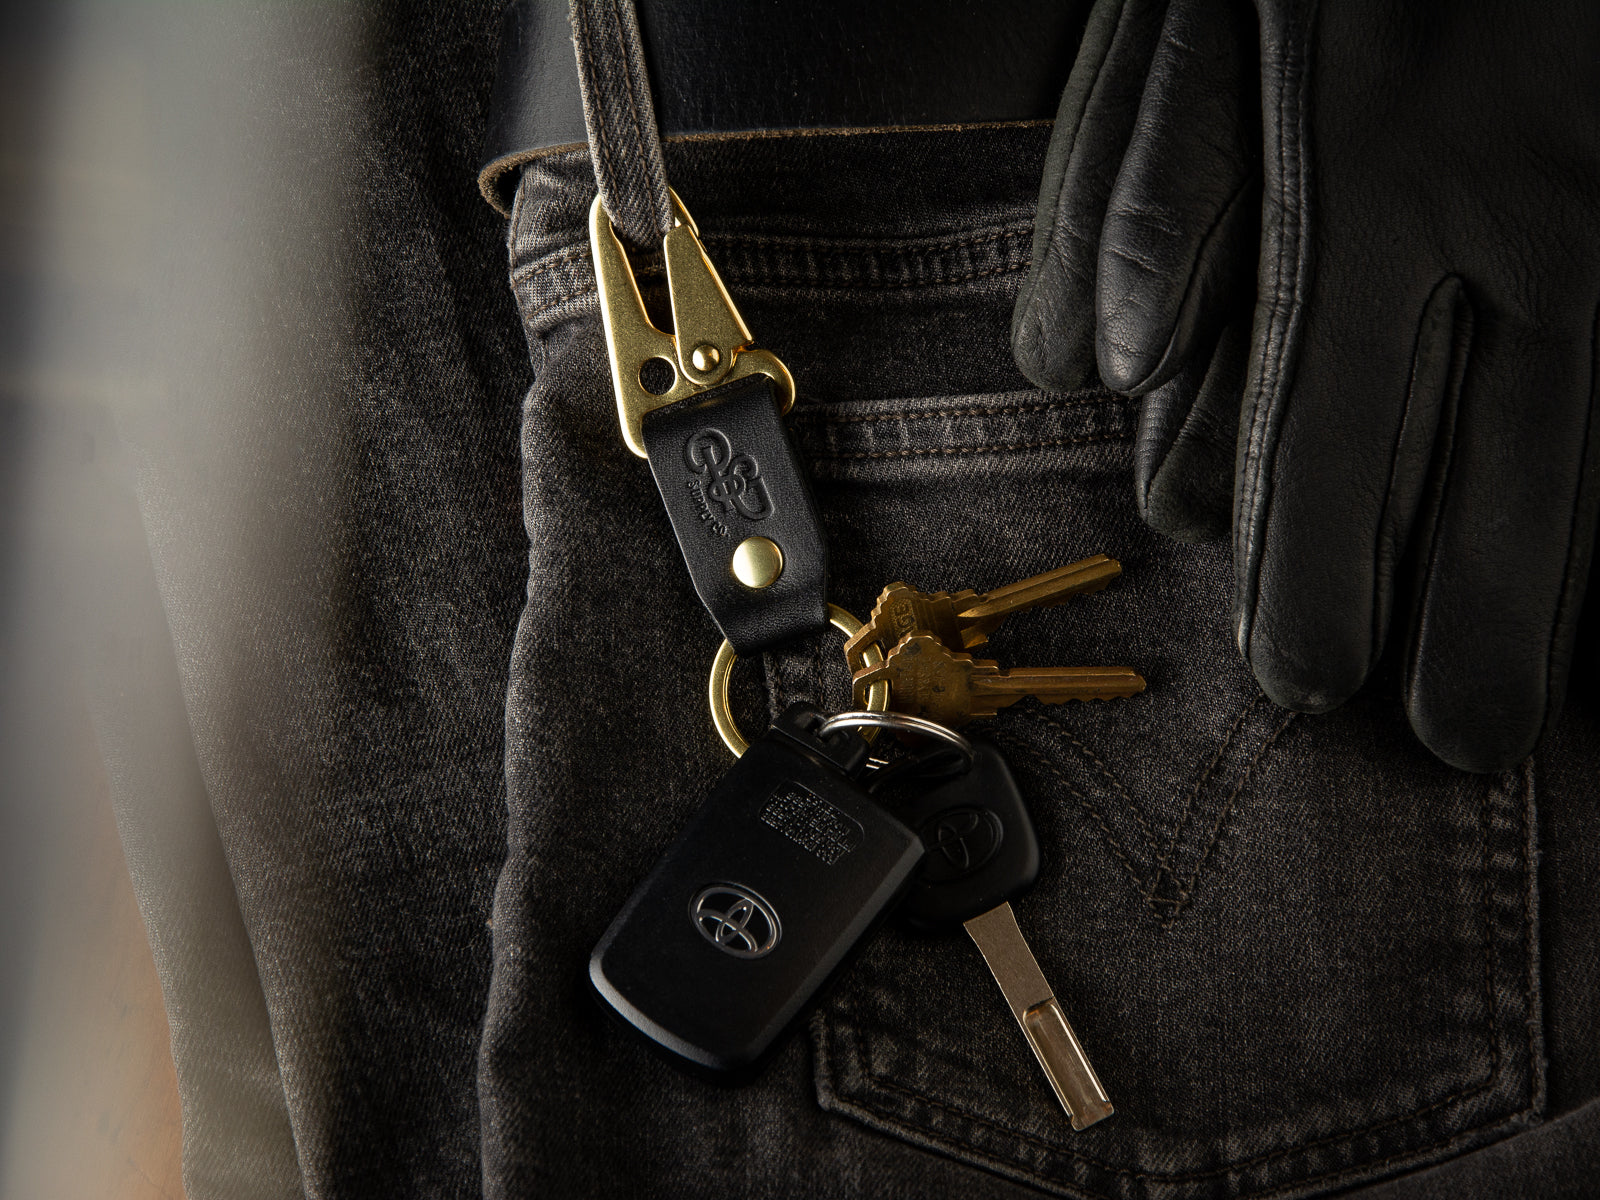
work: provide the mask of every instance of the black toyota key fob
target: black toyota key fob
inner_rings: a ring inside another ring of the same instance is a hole
[[[866,767],[867,744],[854,730],[818,737],[823,715],[808,704],[792,705],[723,777],[681,836],[638,887],[598,943],[590,959],[589,978],[602,1001],[647,1038],[684,1064],[735,1078],[753,1073],[766,1051],[897,898],[923,858],[923,846],[912,829],[878,805],[856,781]]]
[[[895,810],[919,831],[928,851],[899,912],[907,924],[926,931],[963,926],[981,953],[1074,1129],[1079,1131],[1113,1114],[1114,1107],[1021,929],[1010,903],[1034,884],[1040,869],[1040,847],[1027,806],[1003,756],[995,746],[972,738],[973,764],[968,771],[922,791]]]
[[[1026,804],[1003,756],[992,744],[973,738],[974,759],[970,770],[940,785],[926,789],[895,806],[895,813],[920,834],[928,854],[898,910],[901,920],[914,928],[932,932],[955,926],[1025,892],[1035,882],[1040,868],[1040,847]]]

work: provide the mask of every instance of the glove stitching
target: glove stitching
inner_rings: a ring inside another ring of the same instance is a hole
[[[1297,321],[1296,303],[1304,281],[1306,186],[1304,160],[1308,157],[1303,126],[1304,91],[1309,89],[1309,68],[1294,61],[1315,20],[1315,4],[1311,3],[1304,29],[1290,29],[1277,65],[1277,127],[1276,150],[1279,172],[1276,188],[1281,227],[1275,236],[1275,260],[1268,319],[1257,357],[1256,392],[1252,405],[1252,425],[1247,445],[1245,495],[1236,515],[1235,540],[1239,574],[1238,642],[1248,661],[1258,603],[1261,549],[1254,534],[1267,524],[1270,499],[1266,478],[1282,415],[1283,366]],[[1284,280],[1292,237],[1295,274]],[[1293,117],[1293,141],[1283,135]],[[1284,313],[1286,284],[1289,295],[1288,313]]]

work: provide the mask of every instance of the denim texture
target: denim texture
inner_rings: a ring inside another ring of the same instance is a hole
[[[597,189],[614,226],[625,241],[639,247],[655,245],[672,227],[674,218],[649,80],[643,68],[644,54],[635,4],[616,0],[575,0],[569,14],[589,144],[596,149],[593,161]]]
[[[645,468],[619,442],[583,225],[593,181],[586,153],[558,153],[526,168],[510,230],[511,273],[536,371],[523,411],[524,512],[530,539],[529,601],[516,637],[506,715],[510,851],[495,897],[495,967],[480,1067],[487,1194],[600,1194],[664,1188],[694,1195],[1011,1194],[1014,1185],[1115,1199],[1324,1195],[1463,1154],[1591,1098],[1597,1085],[1583,989],[1544,981],[1585,978],[1596,937],[1588,901],[1539,886],[1539,812],[1581,831],[1565,853],[1592,865],[1596,747],[1593,707],[1579,701],[1542,755],[1498,776],[1470,776],[1440,765],[1409,737],[1391,675],[1338,713],[1304,717],[1275,708],[1252,683],[1228,634],[1226,545],[1178,545],[1139,521],[1130,484],[1135,405],[1100,389],[1054,394],[1027,387],[1006,352],[1011,307],[1027,261],[1045,130],[996,129],[668,141],[667,167],[749,325],[793,370],[800,396],[790,420],[811,473],[833,550],[835,601],[863,615],[881,586],[900,578],[931,588],[988,587],[1100,551],[1122,559],[1124,579],[1106,592],[1009,620],[984,651],[1006,664],[1127,663],[1147,675],[1150,690],[1126,701],[1044,708],[1025,702],[981,727],[1004,746],[1031,804],[1046,856],[1038,886],[1015,904],[1019,920],[1119,1109],[1115,1118],[1071,1134],[975,950],[963,936],[918,937],[891,927],[869,947],[757,1084],[728,1092],[681,1076],[623,1035],[585,994],[584,965],[595,939],[728,762],[701,698],[717,634],[695,599]],[[833,634],[736,668],[744,720],[750,728],[797,697],[845,704],[843,660]],[[658,260],[635,260],[649,302],[662,303]],[[1541,909],[1569,940],[1541,943]]]
[[[134,524],[93,580],[104,621],[84,655],[129,862],[162,977],[184,1105],[190,1199],[508,1196],[1192,1196],[1332,1193],[1434,1161],[1436,1172],[1380,1185],[1383,1200],[1544,1187],[1600,1141],[1600,771],[1595,693],[1584,679],[1534,761],[1499,778],[1455,775],[1411,743],[1391,675],[1340,714],[1289,719],[1258,699],[1228,639],[1228,550],[1166,543],[1138,523],[1128,468],[1137,407],[1099,390],[1044,394],[1023,383],[1007,350],[1010,310],[1028,258],[1046,128],[667,142],[667,166],[752,330],[794,370],[801,396],[791,420],[828,524],[839,602],[863,616],[883,583],[986,587],[1102,550],[1124,560],[1125,579],[1108,591],[1010,621],[992,642],[1003,663],[1126,663],[1150,678],[1146,694],[1117,704],[1016,709],[985,726],[1005,741],[1045,843],[1046,871],[1017,914],[1119,1108],[1115,1118],[1072,1136],[970,943],[885,930],[752,1087],[723,1091],[677,1074],[611,1026],[588,996],[583,970],[594,940],[727,763],[702,699],[716,632],[694,596],[648,471],[619,438],[585,243],[594,172],[581,152],[530,167],[511,232],[513,289],[507,290],[504,227],[471,185],[490,87],[499,3],[468,5],[100,7],[111,62],[138,62],[149,91],[128,151],[148,192],[93,188],[108,253],[59,322],[118,368],[97,444],[121,442],[136,511],[89,523],[108,535]],[[737,696],[748,732],[792,697],[848,698],[833,634],[736,668]]]
[[[89,637],[85,659],[130,868],[161,973],[185,1115],[185,1188],[190,1200],[479,1195],[481,1187],[475,1063],[491,966],[488,915],[505,844],[502,726],[506,666],[523,590],[515,411],[529,371],[502,265],[503,224],[471,186],[494,60],[498,5],[153,5],[98,5],[77,15],[105,52],[79,101],[120,106],[102,121],[133,147],[105,186],[88,187],[98,236],[79,302],[63,316],[80,358],[103,356],[113,420],[138,516],[91,580],[106,626]],[[88,521],[96,536],[124,522]]]

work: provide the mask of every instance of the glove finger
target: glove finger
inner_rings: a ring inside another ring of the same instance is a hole
[[[1046,158],[1036,221],[1031,265],[1013,313],[1012,352],[1020,371],[1037,386],[1067,389],[1083,386],[1094,374],[1095,271],[1106,204],[1135,121],[1146,74],[1159,33],[1162,5],[1156,0],[1099,0],[1087,21],[1082,43],[1062,98]]]
[[[1329,261],[1319,274],[1304,309],[1306,331],[1334,326],[1317,314],[1336,311],[1341,320],[1335,337],[1301,337],[1288,386],[1264,387],[1261,354],[1253,355],[1241,419],[1235,526],[1236,631],[1241,651],[1266,694],[1285,707],[1318,712],[1337,706],[1361,687],[1383,648],[1391,613],[1396,566],[1424,497],[1440,422],[1453,411],[1472,334],[1472,311],[1460,280],[1449,276],[1428,294],[1407,297],[1402,289],[1372,299],[1360,314],[1330,306],[1329,297],[1354,294],[1345,273],[1361,269],[1355,261]],[[1258,351],[1271,314],[1258,314],[1252,348]],[[1409,347],[1393,331],[1409,327],[1418,331]]]
[[[1227,534],[1231,517],[1239,415],[1250,337],[1250,318],[1245,313],[1224,330],[1210,359],[1185,366],[1177,376],[1145,396],[1134,452],[1136,500],[1142,518],[1154,529],[1175,539],[1192,542],[1216,540]]]
[[[1406,706],[1417,735],[1438,757],[1465,770],[1501,770],[1525,758],[1561,706],[1593,556],[1600,499],[1600,394],[1595,381],[1600,374],[1599,314],[1592,329],[1500,328],[1476,336],[1453,442],[1419,541],[1421,574],[1406,668]]]
[[[1099,247],[1097,357],[1101,378],[1113,389],[1141,395],[1172,379],[1189,361],[1210,348],[1231,312],[1254,291],[1260,224],[1260,159],[1261,127],[1256,20],[1249,4],[1208,2],[1170,7],[1152,63],[1139,115],[1109,201]]]

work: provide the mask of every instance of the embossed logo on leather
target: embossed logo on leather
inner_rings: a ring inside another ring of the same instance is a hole
[[[716,505],[722,516],[737,515],[752,521],[764,520],[773,514],[773,504],[756,459],[750,454],[735,450],[731,440],[721,430],[707,427],[690,436],[684,444],[684,461],[697,478],[690,483],[701,494],[704,515],[715,521],[711,506]]]

